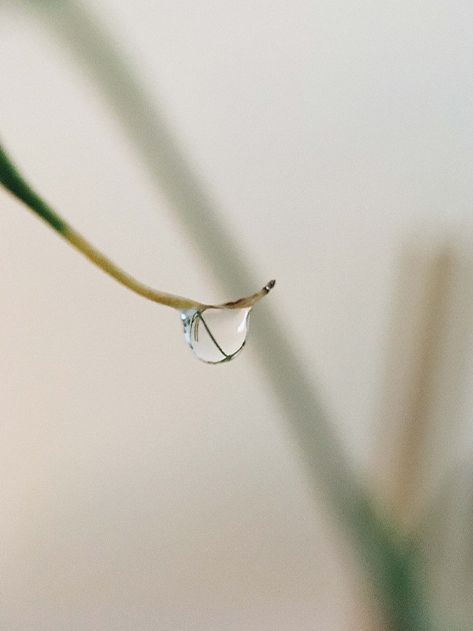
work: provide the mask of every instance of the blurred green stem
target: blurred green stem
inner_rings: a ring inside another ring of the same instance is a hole
[[[362,488],[323,410],[307,367],[301,362],[287,338],[287,329],[267,307],[259,311],[260,323],[256,328],[253,344],[258,346],[258,359],[281,406],[290,421],[289,429],[298,447],[314,488],[324,493],[330,504],[337,523],[349,533],[370,579],[377,589],[391,631],[412,631],[430,628],[418,574],[418,556],[402,543],[396,532],[378,517],[370,497]],[[220,284],[226,291],[237,284],[238,291],[254,286],[254,280],[244,262],[238,247],[170,130],[160,110],[147,96],[130,68],[104,29],[88,15],[84,7],[71,0],[22,0],[27,4],[43,10],[46,23],[67,45],[89,74],[93,76],[128,135],[139,151],[144,166],[165,194],[191,239],[203,252]]]

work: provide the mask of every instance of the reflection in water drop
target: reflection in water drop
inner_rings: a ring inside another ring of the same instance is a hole
[[[181,311],[181,318],[183,322],[185,339],[197,357],[205,362],[214,364],[229,361],[234,358],[245,345],[251,308],[236,309],[214,308],[209,307],[201,311],[197,310]]]

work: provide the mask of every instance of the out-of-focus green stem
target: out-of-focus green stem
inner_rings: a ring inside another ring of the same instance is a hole
[[[287,338],[287,330],[274,313],[263,308],[260,313],[261,320],[253,339],[259,350],[258,359],[289,422],[289,429],[296,442],[313,485],[318,492],[323,491],[339,524],[350,534],[370,578],[375,585],[392,631],[413,631],[430,628],[418,574],[418,560],[400,540],[395,532],[378,517],[369,496],[362,487],[350,465],[322,407],[306,365],[301,362]],[[22,0],[29,5],[41,9],[48,25],[67,45],[97,83],[129,136],[139,151],[143,164],[165,194],[193,242],[201,249],[223,288],[239,285],[239,291],[254,283],[238,247],[170,130],[157,106],[148,97],[131,69],[104,29],[78,3],[71,0]]]

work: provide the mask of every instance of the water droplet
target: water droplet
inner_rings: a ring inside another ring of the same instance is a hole
[[[248,331],[250,308],[236,309],[215,308],[209,307],[201,311],[197,310],[184,311],[180,314],[183,322],[185,339],[197,357],[204,362],[214,364],[229,361],[239,353],[245,344]]]

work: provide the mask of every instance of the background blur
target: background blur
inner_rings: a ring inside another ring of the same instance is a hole
[[[247,2],[136,0],[83,2],[107,28],[179,140],[258,281],[256,287],[218,287],[207,259],[181,227],[165,196],[157,190],[98,87],[27,2],[0,2],[0,133],[7,148],[34,185],[68,221],[120,265],[151,286],[214,303],[235,298],[276,277],[278,284],[268,301],[285,322],[287,337],[302,360],[349,458],[386,513],[394,512],[408,532],[421,531],[428,559],[424,580],[438,616],[449,618],[445,629],[471,629],[470,595],[473,575],[472,398],[473,257],[472,168],[473,151],[471,1]],[[18,631],[177,629],[371,631],[383,625],[364,572],[322,497],[314,497],[284,416],[258,363],[251,341],[237,361],[216,368],[197,362],[185,345],[177,314],[134,296],[91,265],[19,203],[0,190],[0,328],[1,628]],[[258,326],[270,311],[254,312]]]

